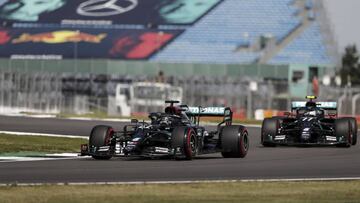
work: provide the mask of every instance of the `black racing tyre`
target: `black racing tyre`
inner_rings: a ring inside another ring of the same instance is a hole
[[[243,158],[246,156],[249,149],[249,140],[248,133],[247,129],[243,126],[239,126],[233,125],[231,126],[226,126],[222,128],[220,136],[222,152],[221,153],[224,158]]]
[[[92,155],[92,159],[93,158],[97,160],[108,160],[112,158],[112,156],[102,156],[98,155],[100,156],[96,155]]]
[[[196,133],[193,128],[184,126],[180,127],[178,127],[174,129],[171,136],[171,140],[172,148],[176,149],[179,148],[181,149],[186,160],[191,160],[196,156],[197,150],[197,142]]]
[[[353,145],[356,145],[357,141],[357,135],[358,129],[357,120],[355,118],[351,117],[347,117],[346,119],[348,119],[350,123],[351,131],[352,135],[351,133],[351,142],[352,140],[351,144]]]
[[[267,136],[269,135],[275,138],[276,135],[279,128],[279,119],[277,118],[265,118],[263,121],[261,131],[261,144],[265,147],[274,147],[277,145],[267,140]]]
[[[92,130],[89,139],[89,146],[100,147],[107,146],[111,146],[112,144],[111,142],[114,132],[113,128],[109,126],[99,125],[97,126],[95,126]],[[110,153],[96,155],[92,155],[92,156],[94,159],[103,160],[107,160],[111,158],[113,153],[112,152],[108,152]]]
[[[346,147],[346,148],[351,146],[351,128],[350,124],[349,119],[345,118],[342,118],[335,120],[334,126],[335,130],[335,136],[338,137],[345,137],[347,142],[346,143],[337,145],[339,147]]]

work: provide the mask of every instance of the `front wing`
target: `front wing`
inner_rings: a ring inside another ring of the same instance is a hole
[[[347,144],[348,140],[344,137],[339,137],[335,136],[332,134],[325,133],[319,136],[315,139],[309,140],[310,141],[305,141],[299,138],[301,135],[282,133],[274,136],[269,135],[265,135],[263,139],[264,139],[263,142],[267,144],[279,145],[296,146],[334,146],[338,145]]]

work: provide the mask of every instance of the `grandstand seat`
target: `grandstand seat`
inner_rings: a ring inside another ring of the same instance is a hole
[[[301,24],[300,18],[296,16],[299,10],[293,6],[294,0],[273,0],[269,1],[257,0],[247,1],[249,0],[225,0],[217,7],[193,26],[189,28],[178,38],[172,43],[167,46],[164,50],[153,56],[151,60],[163,62],[182,62],[205,63],[254,63],[259,57],[262,52],[236,52],[236,48],[240,46],[250,46],[262,35],[273,35],[279,43]]]
[[[329,64],[330,59],[327,53],[322,36],[321,37],[319,24],[317,22],[313,22],[311,26],[306,29],[300,36],[293,41],[271,60],[270,59],[270,64],[287,64],[291,63],[306,64]]]
[[[312,21],[316,19],[316,15],[315,12],[311,11],[308,13],[308,19]]]
[[[305,4],[305,8],[308,10],[312,9],[313,8],[313,4],[312,0],[306,0]]]

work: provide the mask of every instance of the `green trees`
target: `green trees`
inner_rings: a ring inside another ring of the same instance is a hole
[[[360,68],[358,51],[357,50],[356,45],[350,45],[345,48],[345,52],[342,58],[342,68],[341,68],[339,73],[341,77],[342,85],[347,85],[350,81],[352,85],[360,85]]]

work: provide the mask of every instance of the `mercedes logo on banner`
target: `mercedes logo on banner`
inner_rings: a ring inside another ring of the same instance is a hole
[[[82,3],[78,6],[77,11],[78,14],[83,16],[98,17],[103,17],[117,15],[127,12],[135,8],[138,4],[138,0],[89,0],[87,1]],[[129,5],[125,6],[121,6],[119,2],[125,2]]]

